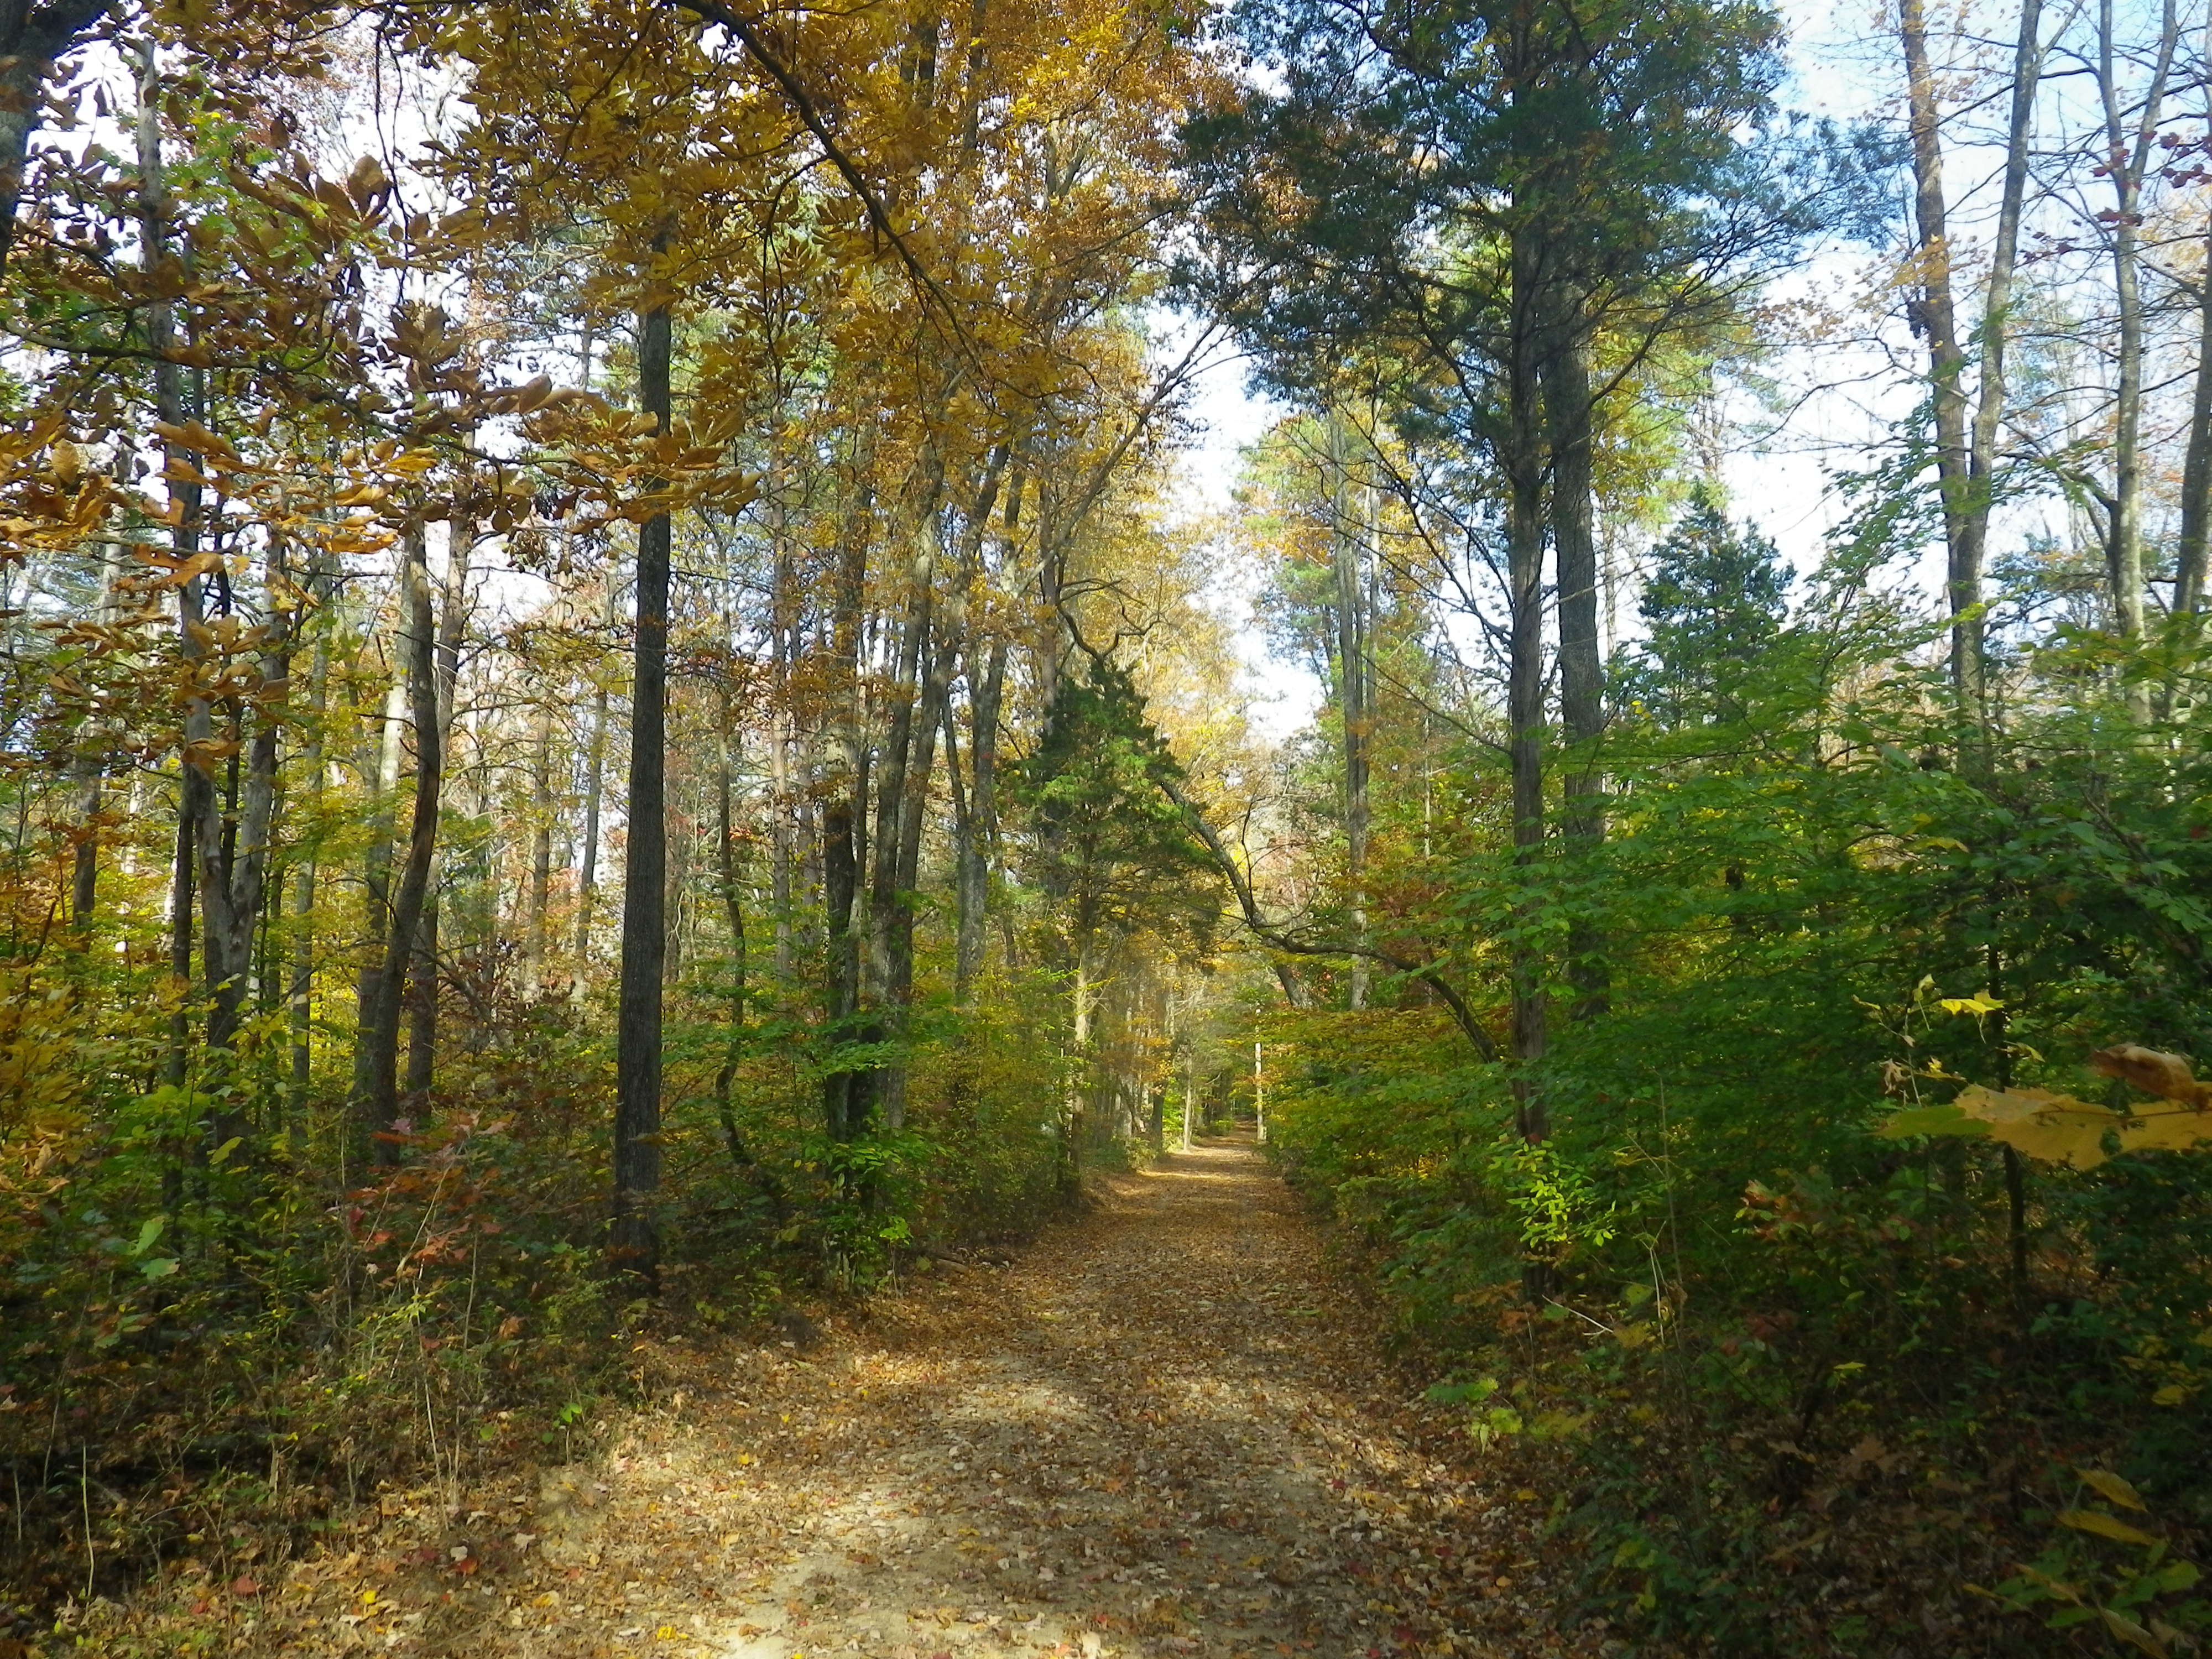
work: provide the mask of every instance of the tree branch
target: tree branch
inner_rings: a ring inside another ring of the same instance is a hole
[[[1465,1035],[1486,1062],[1496,1063],[1501,1059],[1499,1048],[1462,998],[1443,976],[1441,962],[1418,963],[1378,947],[1340,942],[1304,940],[1284,933],[1263,918],[1249,881],[1212,827],[1171,780],[1162,780],[1163,790],[1189,821],[1228,879],[1248,929],[1277,951],[1307,957],[1363,957],[1423,981],[1437,992]]]
[[[971,360],[977,356],[975,347],[952,303],[897,229],[882,200],[836,137],[825,113],[789,66],[769,47],[757,25],[718,0],[670,0],[677,9],[724,28],[735,37],[780,91],[791,111],[822,147],[827,159],[863,205],[872,228],[890,243],[914,280],[939,309]]]

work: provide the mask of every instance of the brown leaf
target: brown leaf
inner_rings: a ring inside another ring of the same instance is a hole
[[[2143,1091],[2201,1109],[2212,1103],[2212,1091],[2194,1079],[2188,1062],[2181,1056],[2129,1044],[2094,1051],[2089,1057],[2092,1066],[2102,1075],[2118,1079]]]

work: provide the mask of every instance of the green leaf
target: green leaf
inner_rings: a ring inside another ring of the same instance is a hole
[[[178,1260],[172,1257],[154,1258],[141,1264],[140,1270],[146,1279],[151,1281],[172,1276],[179,1271]]]
[[[1917,1135],[1943,1135],[1964,1137],[1987,1137],[1989,1124],[1970,1117],[1954,1105],[1943,1105],[1905,1109],[1893,1114],[1876,1128],[1878,1137],[1891,1139],[1901,1139]]]
[[[166,1226],[166,1217],[157,1216],[149,1219],[143,1224],[135,1243],[127,1253],[128,1257],[134,1259],[143,1255],[160,1237]]]

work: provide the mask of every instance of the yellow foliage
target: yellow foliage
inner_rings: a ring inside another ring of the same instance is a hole
[[[1994,1139],[2033,1158],[2085,1171],[2097,1168],[2118,1152],[2185,1151],[2212,1144],[2212,1089],[2195,1080],[2187,1062],[2177,1055],[2125,1044],[2093,1053],[2090,1062],[2097,1070],[2185,1108],[2124,1113],[2039,1087],[2003,1091],[1970,1085],[1948,1106],[1909,1109],[1895,1115],[1881,1129],[1889,1139],[1923,1133]]]

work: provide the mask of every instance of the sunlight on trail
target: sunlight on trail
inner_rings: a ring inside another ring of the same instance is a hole
[[[1371,1308],[1324,1263],[1319,1236],[1247,1143],[1221,1141],[1099,1186],[1096,1207],[1047,1234],[1019,1262],[920,1273],[810,1355],[723,1340],[639,1344],[640,1377],[655,1403],[618,1423],[597,1462],[543,1472],[533,1487],[478,1492],[463,1511],[395,1493],[350,1551],[294,1566],[283,1611],[244,1651],[317,1656],[356,1651],[521,1659],[1170,1659],[1596,1653],[1552,1632],[1532,1492],[1492,1493],[1465,1465],[1473,1449],[1382,1368]]]
[[[1211,1146],[1115,1184],[1106,1212],[1002,1278],[981,1318],[936,1337],[948,1349],[934,1388],[905,1399],[879,1396],[856,1437],[875,1440],[827,1459],[799,1553],[706,1639],[704,1651],[745,1659],[854,1651],[902,1659],[939,1656],[1458,1652],[1486,1649],[1437,1592],[1468,1544],[1473,1492],[1389,1432],[1371,1359],[1373,1332],[1324,1285],[1312,1239],[1279,1187],[1244,1146]],[[950,1285],[909,1300],[959,1297]],[[863,1361],[855,1382],[879,1374]]]

